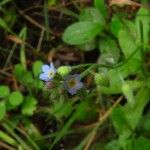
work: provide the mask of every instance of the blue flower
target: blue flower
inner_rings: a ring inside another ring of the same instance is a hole
[[[51,62],[50,66],[48,65],[43,65],[42,68],[42,72],[39,77],[40,79],[47,82],[52,80],[53,79],[55,74],[56,74],[56,70],[52,62]]]
[[[83,88],[83,84],[84,83],[80,82],[81,78],[79,74],[74,74],[76,75],[68,75],[65,79],[64,84],[63,84],[65,89],[72,95],[76,94],[78,90],[81,90],[79,89]]]

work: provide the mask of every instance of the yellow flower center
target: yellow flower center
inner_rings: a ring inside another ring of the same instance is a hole
[[[49,78],[54,76],[54,72],[52,71],[50,71],[48,75]]]
[[[68,87],[71,88],[75,87],[75,86],[77,82],[75,79],[70,79],[69,81],[68,79],[67,85],[68,83]]]

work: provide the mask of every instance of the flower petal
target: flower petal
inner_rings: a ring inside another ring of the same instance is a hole
[[[76,92],[77,92],[75,88],[70,88],[72,89],[68,89],[68,92],[72,95],[76,94]]]
[[[75,74],[71,76],[74,78],[78,81],[82,80],[81,79],[81,76],[79,74]]]
[[[49,79],[46,73],[42,73],[41,75],[40,73],[39,79],[43,80],[44,81],[49,81]]]
[[[79,89],[83,88],[83,83],[82,82],[78,82],[76,86],[76,89],[79,90]]]
[[[47,65],[43,65],[42,68],[42,72],[49,72],[50,71],[50,67]]]
[[[50,69],[54,71],[55,73],[56,71],[56,70],[54,66],[53,62],[51,62],[50,67]]]

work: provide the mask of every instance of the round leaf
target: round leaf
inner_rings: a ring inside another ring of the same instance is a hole
[[[24,104],[23,102],[22,110],[22,114],[26,115],[30,115],[28,116],[33,115],[33,113],[36,109],[37,102],[35,98],[31,97],[27,97],[25,100]]]
[[[13,73],[17,79],[21,79],[23,74],[24,74],[24,69],[22,65],[23,64],[16,64],[14,68]]]
[[[44,64],[40,61],[35,61],[33,65],[32,71],[33,70],[34,77],[38,77],[40,72],[41,72],[42,64]]]
[[[10,91],[8,87],[9,86],[5,86],[3,85],[1,86],[0,87],[0,98],[3,98],[9,95]]]
[[[83,22],[78,22],[73,24],[66,29],[63,34],[63,38],[62,36],[63,41],[71,45],[77,45],[84,44],[90,41],[97,35],[102,31],[102,27],[98,24],[91,21],[81,21]]]
[[[12,92],[9,97],[9,103],[14,106],[17,106],[21,104],[23,100],[23,95],[18,91],[14,91],[16,92]]]

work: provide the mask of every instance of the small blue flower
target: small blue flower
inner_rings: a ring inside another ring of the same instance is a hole
[[[84,83],[80,82],[81,78],[79,74],[74,74],[76,75],[68,75],[65,79],[64,84],[63,84],[65,89],[72,95],[76,94],[78,90],[81,90],[79,89],[83,88],[83,84]]]
[[[52,80],[53,79],[55,74],[56,74],[56,70],[52,62],[51,62],[50,66],[48,65],[43,65],[42,68],[42,72],[44,72],[40,74],[39,79],[40,79],[47,82]]]

